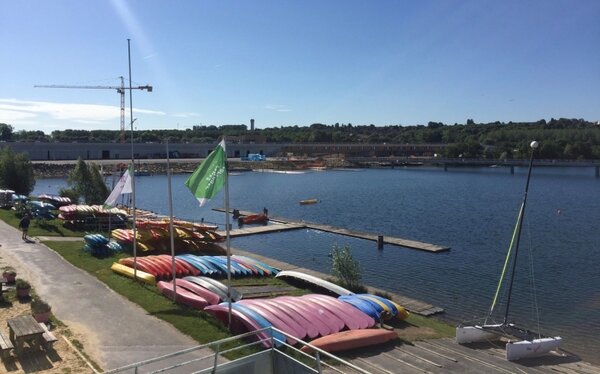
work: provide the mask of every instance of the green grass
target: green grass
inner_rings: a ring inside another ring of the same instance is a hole
[[[64,227],[62,220],[58,219],[40,221],[33,219],[31,222],[28,232],[28,236],[51,236],[74,237],[82,237],[87,234],[87,232],[81,231],[74,231]],[[17,229],[21,217],[17,217],[14,210],[0,209],[0,219]]]

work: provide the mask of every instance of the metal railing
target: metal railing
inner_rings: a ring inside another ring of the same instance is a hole
[[[208,348],[213,350],[213,353],[203,355],[199,357],[182,359],[176,363],[172,363],[160,368],[148,368],[145,374],[156,374],[169,372],[204,361],[208,363],[201,370],[187,371],[194,374],[207,373],[218,373],[221,366],[243,359],[251,361],[255,352],[229,362],[225,357],[221,357],[225,354],[251,347],[260,347],[265,348],[258,353],[271,352],[271,360],[275,359],[273,355],[275,352],[285,359],[303,367],[309,373],[323,373],[324,368],[340,373],[353,372],[363,374],[370,374],[370,372],[310,344],[294,337],[273,327],[269,327],[253,331],[201,345],[174,352],[169,354],[134,363],[104,372],[104,374],[112,374],[128,372],[141,373],[144,367],[156,364]],[[313,353],[309,354],[275,337],[275,332],[295,341],[298,345],[310,347]],[[222,349],[224,345],[243,340],[254,337],[254,341],[239,345],[232,348]],[[275,365],[271,365],[273,374],[279,373]],[[302,361],[292,356],[292,354],[305,358]]]

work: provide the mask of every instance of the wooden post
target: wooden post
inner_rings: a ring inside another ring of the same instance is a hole
[[[511,166],[510,169],[511,175],[514,175],[514,166]]]
[[[600,177],[600,166],[596,166],[595,169],[595,177]]]
[[[383,235],[378,235],[377,244],[377,246],[378,250],[382,250],[384,245]]]

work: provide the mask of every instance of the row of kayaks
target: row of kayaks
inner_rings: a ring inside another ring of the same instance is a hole
[[[242,299],[242,295],[232,288],[230,291],[232,296],[231,310],[232,314],[233,329],[240,331],[254,331],[269,327],[274,327],[281,331],[285,332],[288,336],[274,332],[275,341],[279,344],[285,342],[293,344],[302,339],[313,339],[330,335],[345,330],[354,330],[372,328],[376,323],[376,319],[372,318],[353,305],[330,296],[315,294],[310,294],[297,297],[287,296],[282,296],[271,299]],[[226,302],[228,289],[224,284],[211,278],[195,276],[187,276],[174,282],[160,281],[156,284],[159,290],[165,296],[189,307],[205,311],[225,323],[228,322],[229,303]],[[270,346],[271,340],[263,332],[264,345]]]
[[[38,200],[47,202],[52,204],[55,206],[59,207],[64,205],[68,205],[72,204],[72,202],[70,198],[56,195],[42,194],[38,196]]]
[[[270,329],[256,334],[263,345],[269,348],[274,341],[277,346],[285,343],[296,344],[298,340],[311,340],[312,345],[331,352],[338,350],[356,348],[389,341],[398,338],[394,331],[372,329],[379,320],[392,318],[405,319],[409,314],[404,308],[391,300],[372,294],[356,294],[344,295],[337,298],[319,294],[311,294],[300,296],[281,296],[270,299],[242,299],[243,295],[234,288],[229,289],[226,285],[212,278],[195,275],[190,275],[171,281],[157,281],[158,290],[165,296],[191,308],[205,311],[224,323],[228,324],[228,313],[231,305],[232,327],[234,332],[257,331],[271,326],[286,333],[286,336]],[[171,256],[151,256],[162,260],[171,264]],[[243,260],[246,264],[257,260],[241,256],[233,256]],[[143,277],[144,272],[138,270],[138,277]],[[227,303],[229,293],[233,302]],[[187,256],[177,256],[175,261]],[[121,263],[112,266],[123,266]]]
[[[225,238],[216,232],[216,226],[200,224],[184,221],[174,220],[172,224],[174,250],[178,252],[201,252],[207,254],[221,255],[225,254],[225,250],[216,244],[223,241]],[[136,220],[135,240],[138,247],[142,252],[169,252],[171,247],[171,223],[167,220],[147,220]],[[122,245],[127,246],[132,246],[134,241],[134,229],[119,229],[111,230],[111,237]]]
[[[133,268],[135,263],[135,268],[157,279],[172,279],[173,275],[173,265],[175,265],[175,273],[178,278],[189,276],[197,276],[201,275],[213,277],[221,277],[227,275],[227,256],[201,256],[190,254],[184,254],[173,257],[169,255],[154,255],[123,258],[119,260],[119,264]],[[279,270],[270,266],[263,262],[246,256],[230,256],[230,262],[231,274],[236,277],[265,276],[273,276],[277,274]]]
[[[60,219],[69,221],[70,220],[81,219],[86,217],[95,216],[104,216],[113,215],[122,217],[126,217],[128,213],[123,210],[116,208],[105,208],[101,205],[70,204],[61,206],[58,209],[59,212],[58,217]]]

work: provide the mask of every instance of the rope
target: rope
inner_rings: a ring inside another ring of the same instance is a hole
[[[533,247],[532,243],[530,225],[529,220],[527,223],[527,232],[529,244],[529,248],[528,252],[530,273],[531,287],[532,301],[533,303],[532,308],[535,315],[535,319],[537,323],[538,338],[541,338],[540,320],[539,307],[537,299],[537,293],[535,283],[534,261],[533,254]]]

